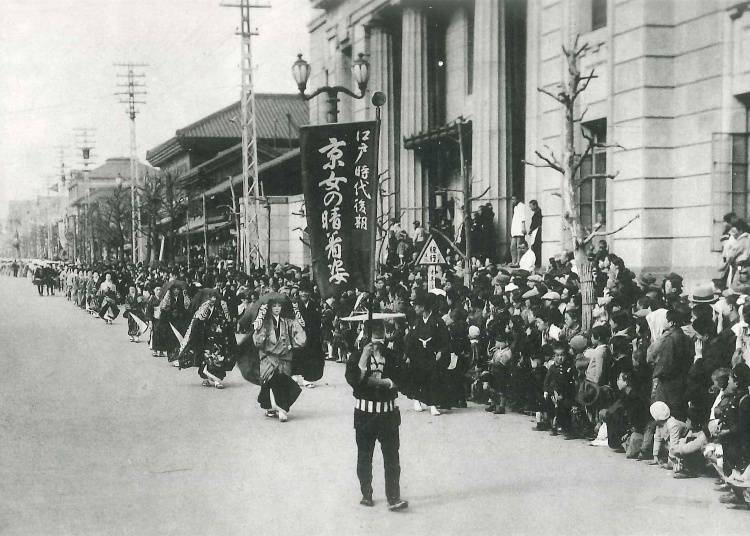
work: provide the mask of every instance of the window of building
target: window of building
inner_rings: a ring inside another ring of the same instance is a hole
[[[731,211],[743,219],[748,217],[748,133],[731,134],[730,176],[731,184]]]
[[[591,0],[591,31],[596,30],[607,26],[607,0]]]
[[[428,77],[429,127],[443,125],[446,120],[447,83],[446,79],[447,67],[446,43],[447,31],[447,22],[438,14],[434,14],[429,19],[427,37],[427,54],[428,68],[427,73]]]
[[[598,225],[602,227],[606,226],[607,196],[607,178],[597,178],[584,181],[578,189],[579,214],[582,224],[587,230],[591,230]],[[599,174],[607,173],[607,153],[605,147],[595,147],[591,153],[582,162],[579,172],[581,178]],[[584,128],[591,137],[598,143],[606,143],[606,135],[607,125],[606,118],[585,124]]]
[[[466,91],[469,96],[473,93],[473,77],[474,71],[473,67],[474,57],[474,8],[467,9],[466,18],[466,61],[467,83]]]

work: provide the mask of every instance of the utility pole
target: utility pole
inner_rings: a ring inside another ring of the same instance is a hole
[[[62,227],[63,231],[62,232],[67,234],[68,226],[68,191],[66,181],[65,156],[65,146],[59,145],[54,148],[58,150],[60,166],[57,184],[58,202],[57,210],[60,210],[59,203],[63,202],[64,206],[62,212],[63,223]],[[67,236],[63,237],[57,237],[61,248],[63,243],[65,244],[64,251],[69,251],[67,240]],[[58,223],[58,235],[60,232],[60,227]],[[55,249],[57,249],[57,245],[55,245]]]
[[[255,94],[253,82],[251,37],[258,34],[250,29],[250,17],[251,9],[270,8],[269,4],[251,4],[249,0],[240,0],[240,4],[221,4],[222,7],[240,8],[241,24],[239,34],[241,38],[241,69],[242,73],[241,100],[241,111],[243,171],[243,204],[244,212],[243,260],[246,272],[250,273],[250,241],[249,220],[250,181],[252,181],[252,191],[255,212],[254,221],[254,230],[258,264],[260,266],[260,243],[259,228],[260,194],[257,157],[257,144],[255,102]],[[266,259],[267,265],[270,259]]]
[[[130,172],[131,194],[131,234],[132,262],[136,263],[143,259],[140,210],[139,197],[136,190],[140,185],[138,170],[136,131],[135,119],[138,112],[136,105],[145,103],[142,96],[146,95],[144,79],[146,75],[141,72],[135,72],[136,67],[147,67],[149,64],[141,63],[126,62],[113,64],[117,67],[124,68],[126,72],[116,74],[119,79],[126,79],[126,83],[118,83],[117,87],[125,89],[114,94],[120,98],[119,102],[127,105],[127,113],[130,120]]]
[[[89,166],[91,162],[92,152],[94,145],[93,137],[95,129],[85,127],[75,128],[77,147],[81,150],[86,197],[84,216],[83,245],[83,257],[91,262],[94,260],[94,237],[91,219],[90,194],[91,187],[90,182],[90,173]]]

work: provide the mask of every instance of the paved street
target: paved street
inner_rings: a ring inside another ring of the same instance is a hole
[[[30,281],[0,278],[0,298],[5,310],[0,329],[4,373],[0,385],[0,534],[68,535],[339,534],[741,534],[750,528],[749,513],[726,510],[718,501],[709,479],[675,481],[664,472],[581,442],[568,442],[532,431],[528,419],[518,415],[490,416],[476,407],[436,418],[408,410],[409,404],[402,399],[402,491],[412,505],[407,513],[387,512],[382,489],[382,461],[376,453],[376,507],[368,510],[358,505],[350,394],[341,365],[328,365],[323,386],[303,393],[286,425],[265,418],[255,403],[258,388],[245,382],[236,370],[230,374],[225,391],[203,388],[194,370],[177,371],[139,345],[129,344],[123,319],[109,327],[82,312],[60,297],[40,299]]]

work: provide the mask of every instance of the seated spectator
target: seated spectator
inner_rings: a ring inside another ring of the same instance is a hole
[[[488,360],[487,369],[482,375],[483,386],[489,396],[490,404],[485,411],[501,414],[505,413],[506,409],[506,398],[509,392],[511,373],[511,368],[513,361],[513,355],[509,343],[507,334],[503,331],[495,334],[494,339],[494,345],[488,350]]]
[[[544,399],[546,403],[546,411],[548,418],[551,417],[551,435],[557,435],[561,433],[567,434],[571,433],[570,419],[571,411],[575,403],[576,383],[576,374],[567,345],[562,342],[556,342],[552,345],[554,362],[548,369],[544,383]]]
[[[671,468],[671,464],[668,462],[667,457],[670,446],[676,446],[680,439],[686,436],[687,432],[687,427],[686,423],[677,419],[671,415],[670,409],[667,404],[661,401],[656,401],[650,407],[650,413],[656,424],[654,435],[653,448],[653,458],[648,465],[658,465],[664,468]]]
[[[646,409],[646,400],[634,387],[634,378],[631,372],[623,371],[618,374],[616,382],[618,392],[616,401],[607,409],[605,419],[608,434],[607,439],[609,447],[616,451],[626,453],[628,458],[636,458],[640,450],[643,438],[643,432],[649,419]]]

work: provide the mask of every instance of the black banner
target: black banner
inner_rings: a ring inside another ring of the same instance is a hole
[[[351,123],[340,123],[302,127],[300,136],[302,173],[305,201],[305,208],[314,276],[323,297],[336,296],[343,290],[357,288],[362,290],[369,289],[371,283],[369,270],[372,254],[370,238],[376,224],[377,159],[378,153],[378,124],[374,121]]]

